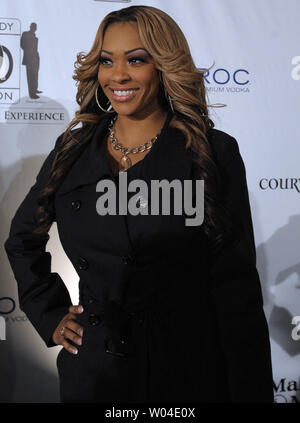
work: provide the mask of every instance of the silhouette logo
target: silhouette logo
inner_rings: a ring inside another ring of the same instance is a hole
[[[23,31],[20,42],[22,50],[24,52],[22,64],[26,66],[26,70],[29,95],[31,99],[37,99],[39,98],[38,94],[42,92],[38,90],[38,75],[40,63],[40,59],[38,51],[38,39],[35,34],[37,27],[37,23],[31,23],[29,31]]]
[[[13,60],[12,55],[8,48],[2,45],[0,45],[0,84],[7,81],[9,78],[12,72],[13,68]]]

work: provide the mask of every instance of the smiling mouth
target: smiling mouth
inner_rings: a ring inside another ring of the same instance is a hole
[[[130,89],[115,90],[111,88],[110,88],[113,97],[116,101],[120,101],[122,102],[130,99],[134,97],[139,89],[140,88]]]
[[[140,88],[124,89],[114,89],[110,88],[110,90],[114,93],[120,94],[124,94],[127,93],[127,95],[133,93],[131,92],[136,91]]]

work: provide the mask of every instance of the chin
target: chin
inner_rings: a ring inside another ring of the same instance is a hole
[[[137,110],[135,107],[131,107],[127,105],[121,105],[117,104],[116,107],[112,104],[112,105],[114,109],[118,114],[125,115],[130,115],[135,113],[139,113],[140,111],[141,110]]]

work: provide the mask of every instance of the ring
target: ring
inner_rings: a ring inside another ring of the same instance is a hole
[[[63,326],[60,330],[60,335],[63,336],[64,336],[65,328],[65,326]]]

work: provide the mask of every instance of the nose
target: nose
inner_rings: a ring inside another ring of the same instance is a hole
[[[112,73],[112,80],[119,83],[123,81],[126,81],[130,79],[130,76],[127,71],[126,66],[122,61],[114,66]]]

